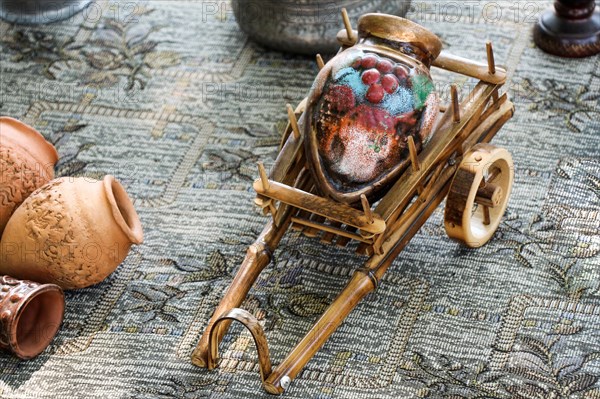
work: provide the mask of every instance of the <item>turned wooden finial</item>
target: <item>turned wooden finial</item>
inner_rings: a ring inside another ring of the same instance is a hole
[[[342,8],[341,12],[343,20],[347,34],[347,37],[349,41],[354,41],[354,38],[355,39],[353,30],[348,14],[346,8]]]
[[[418,158],[418,156],[413,136],[408,136],[408,145],[409,151],[412,167],[415,172],[420,170],[420,164]]]
[[[323,68],[325,65],[324,61],[321,55],[319,54],[317,54],[316,57],[317,67],[318,65],[319,70],[323,69]]]
[[[534,28],[533,38],[536,45],[541,49],[551,54],[563,57],[586,57],[600,54],[600,11],[596,5],[595,0],[556,0],[553,7],[540,15],[538,22]]]
[[[461,120],[459,104],[458,93],[458,88],[456,84],[451,85],[451,94],[452,102],[453,114],[454,122],[457,123]]]
[[[268,191],[270,187],[269,181],[263,162],[259,161],[260,162],[257,162],[259,173],[262,184],[265,191]]]
[[[487,41],[486,44],[488,66],[488,69],[489,73],[493,75],[496,73],[495,59],[494,57],[493,46],[491,41]]]
[[[289,104],[286,105],[289,120],[293,131],[294,137],[297,141],[301,136],[296,116],[293,107]]]
[[[361,194],[360,198],[363,209],[364,212],[369,222],[369,223],[373,223],[374,221],[373,215],[371,209],[371,205],[370,205],[368,200],[364,194]]]

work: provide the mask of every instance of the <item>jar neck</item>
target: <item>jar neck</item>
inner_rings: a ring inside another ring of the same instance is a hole
[[[361,37],[358,43],[365,45],[383,46],[393,51],[410,57],[422,63],[429,69],[434,58],[430,53],[415,43],[403,42],[388,40],[373,36]]]

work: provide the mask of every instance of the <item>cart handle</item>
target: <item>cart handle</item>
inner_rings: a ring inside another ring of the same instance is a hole
[[[227,320],[239,321],[249,331],[253,338],[257,349],[259,366],[261,377],[263,384],[268,376],[272,373],[272,367],[267,340],[262,327],[256,318],[249,312],[243,309],[237,308],[233,308],[220,316],[211,327],[209,335],[208,350],[207,357],[208,369],[211,370],[217,367],[219,342],[218,341],[218,326],[223,322]]]

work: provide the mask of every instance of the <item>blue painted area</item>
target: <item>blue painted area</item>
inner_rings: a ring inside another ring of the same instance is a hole
[[[351,67],[347,67],[340,70],[334,77],[334,81],[338,84],[346,85],[352,89],[354,94],[357,99],[362,99],[367,94],[368,86],[363,83],[361,77],[360,72],[355,69]]]
[[[399,87],[395,93],[391,95],[386,95],[386,96],[381,104],[383,108],[389,111],[393,116],[398,115],[406,113],[412,111],[414,108],[414,97],[410,90],[403,87]]]

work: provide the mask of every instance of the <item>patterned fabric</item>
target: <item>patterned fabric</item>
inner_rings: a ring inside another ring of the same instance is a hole
[[[51,347],[35,361],[24,362],[0,353],[0,395],[4,398],[198,398],[269,397],[262,391],[252,339],[239,325],[233,327],[221,347],[223,359],[220,369],[210,372],[190,365],[190,353],[249,246],[267,220],[254,209],[251,186],[259,159],[272,166],[285,120],[285,102],[298,103],[307,93],[317,70],[314,60],[267,51],[251,43],[239,31],[225,2],[153,1],[140,2],[99,2],[71,20],[46,26],[28,27],[0,23],[1,114],[20,118],[39,129],[59,150],[58,175],[101,176],[111,172],[125,184],[143,220],[146,238],[108,280],[88,289],[68,293],[65,323]],[[290,386],[287,398],[600,398],[600,86],[600,56],[577,61],[554,58],[536,49],[531,40],[531,22],[550,2],[415,2],[410,16],[440,34],[447,50],[469,58],[485,60],[485,38],[494,41],[497,62],[508,65],[517,113],[493,142],[510,150],[516,162],[516,181],[508,211],[493,241],[479,250],[464,249],[444,236],[441,206],[396,260],[378,290],[363,301]],[[290,231],[243,305],[263,322],[275,364],[279,363],[365,260],[348,249],[334,248]],[[465,95],[474,82],[463,77],[434,70],[434,80],[446,102],[449,82],[461,84]]]

